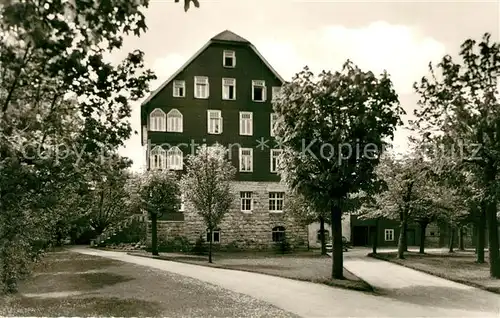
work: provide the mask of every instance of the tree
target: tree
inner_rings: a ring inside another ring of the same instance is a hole
[[[194,5],[197,9],[199,6],[199,1],[197,0],[184,0],[184,9],[186,13],[188,11],[190,7],[190,3],[193,2]],[[175,3],[178,3],[179,1],[180,0],[175,0]]]
[[[231,162],[226,159],[227,149],[220,145],[210,146],[203,145],[197,149],[197,155],[189,155],[187,159],[186,172],[182,177],[181,182],[181,188],[185,200],[190,203],[195,210],[202,218],[206,226],[209,237],[209,262],[212,263],[212,257],[213,231],[218,227],[224,216],[229,211],[233,198],[231,191],[231,181],[234,177],[236,169],[232,166]]]
[[[129,173],[123,169],[129,164],[119,161],[114,163],[112,167],[101,173],[91,181],[92,187],[88,193],[87,200],[89,224],[94,230],[96,235],[100,235],[112,226],[116,225],[130,216],[132,212],[128,204],[131,193],[127,189],[129,178]]]
[[[285,208],[294,218],[299,223],[305,226],[307,226],[315,222],[320,222],[320,230],[319,230],[321,246],[321,255],[327,255],[326,245],[325,224],[331,224],[329,217],[330,217],[329,213],[324,211],[318,212],[313,210],[311,204],[300,194],[296,194],[290,193],[287,200]]]
[[[438,219],[445,220],[449,223],[458,207],[457,201],[458,197],[453,189],[440,183],[438,175],[433,170],[433,162],[425,159],[418,153],[411,153],[399,159],[388,156],[384,158],[376,170],[378,175],[385,183],[384,191],[373,196],[373,201],[363,207],[360,217],[366,219],[377,218],[400,219],[400,234],[398,242],[398,258],[403,259],[407,246],[407,227],[412,220],[420,224],[421,233],[420,252],[424,254],[425,244],[425,234],[427,225],[431,222]]]
[[[396,126],[401,124],[400,115],[404,113],[400,106],[389,76],[385,73],[378,78],[372,72],[364,72],[348,61],[340,72],[322,72],[316,81],[307,67],[282,87],[282,93],[273,103],[273,107],[278,116],[276,131],[277,139],[283,146],[280,174],[293,192],[302,194],[316,211],[329,211],[332,223],[333,250],[332,278],[343,278],[342,210],[350,195],[363,191],[369,192],[379,185],[375,178],[374,170],[388,138],[392,138]]]
[[[95,176],[102,173],[106,162],[132,133],[128,119],[131,114],[131,103],[143,97],[148,91],[148,82],[156,77],[150,70],[144,70],[142,51],[134,50],[120,63],[108,63],[103,56],[122,47],[124,34],[140,35],[147,29],[142,11],[147,6],[148,0],[118,2],[73,0],[69,1],[4,1],[0,6],[0,147],[0,286],[7,292],[15,291],[17,282],[26,273],[33,258],[39,256],[54,235],[62,237],[67,226],[79,213],[69,215],[64,198],[69,198],[86,185],[86,175],[92,170]],[[185,6],[192,2],[198,1],[185,0]],[[23,233],[17,231],[22,225]]]
[[[491,35],[486,33],[479,43],[471,39],[466,40],[461,46],[460,56],[461,62],[454,61],[451,56],[446,55],[435,69],[430,63],[430,76],[422,78],[420,82],[415,84],[415,89],[421,97],[419,107],[415,112],[417,119],[416,124],[421,131],[427,131],[431,138],[443,135],[451,140],[453,145],[459,145],[460,152],[455,154],[463,162],[468,164],[468,168],[475,176],[484,192],[484,204],[489,236],[490,275],[495,278],[500,278],[500,258],[497,221],[498,179],[500,164],[500,138],[497,133],[500,121],[500,111],[498,95],[498,77],[500,73],[500,44],[491,41]]]
[[[174,213],[178,211],[181,203],[179,186],[176,174],[169,171],[151,171],[146,173],[145,172],[143,184],[140,189],[140,198],[143,207],[148,213],[151,219],[151,239],[152,255],[159,255],[158,251],[157,228],[157,221],[163,214]]]

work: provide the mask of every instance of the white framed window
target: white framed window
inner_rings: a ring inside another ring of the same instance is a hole
[[[183,132],[183,115],[176,109],[171,109],[167,114],[167,132]]]
[[[223,129],[222,124],[223,124],[222,120],[221,111],[219,110],[207,110],[207,130],[209,134],[221,134]]]
[[[247,192],[240,192],[241,211],[244,212],[250,212],[253,210],[252,197],[252,192],[245,191]]]
[[[384,233],[385,241],[394,241],[394,229],[385,229]]]
[[[236,100],[236,79],[232,78],[222,78],[222,99],[225,100]]]
[[[174,80],[173,85],[173,97],[185,97],[185,81],[183,80]]]
[[[175,146],[170,148],[167,152],[167,169],[172,170],[182,170],[183,168],[183,154],[181,150],[177,147]]]
[[[195,76],[194,79],[194,88],[195,92],[194,93],[194,97],[200,99],[207,99],[209,96],[209,82],[208,77],[202,76]]]
[[[260,102],[264,102],[266,99],[266,90],[265,81],[261,80],[252,80],[252,100],[255,101]]]
[[[274,137],[275,135],[275,126],[277,119],[277,114],[275,113],[271,113],[270,116],[270,136]]]
[[[272,241],[275,242],[280,242],[284,239],[285,235],[285,228],[282,226],[277,226],[272,229]]]
[[[155,146],[150,152],[149,160],[150,162],[150,169],[153,170],[165,169],[166,167],[166,150],[159,146]]]
[[[246,135],[251,136],[253,133],[253,113],[251,112],[240,112],[240,135]]]
[[[278,169],[279,161],[279,156],[281,155],[282,151],[282,149],[271,149],[270,152],[270,172],[272,173],[276,173]]]
[[[269,192],[269,211],[272,212],[279,212],[277,213],[283,212],[284,198],[284,192]]]
[[[223,53],[223,66],[229,68],[234,68],[236,64],[236,61],[235,52],[230,50],[224,50]]]
[[[150,114],[150,130],[153,131],[165,131],[166,129],[166,115],[164,111],[158,108],[155,108]]]
[[[220,229],[214,229],[212,232],[212,242],[215,243],[220,243]],[[206,235],[206,241],[209,242],[210,242],[210,232],[207,228]]]
[[[181,194],[180,197],[180,205],[179,210],[180,212],[184,212],[185,210],[185,198],[184,194]]]
[[[281,87],[279,87],[273,86],[272,89],[272,100],[276,100],[276,99],[280,93],[281,91]]]
[[[240,166],[240,172],[252,172],[253,170],[253,149],[251,148],[239,148]]]

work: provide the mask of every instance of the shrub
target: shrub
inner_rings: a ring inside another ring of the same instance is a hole
[[[146,228],[144,222],[137,219],[133,219],[130,224],[129,224],[114,235],[110,237],[107,241],[108,244],[118,244],[123,243],[128,244],[140,242],[145,241],[146,237]]]
[[[175,237],[169,240],[169,239],[160,238],[158,244],[158,248],[159,252],[186,252],[190,251],[191,247],[191,245],[189,241],[186,237],[182,236],[175,236]]]
[[[206,248],[205,242],[202,235],[200,234],[199,238],[197,239],[193,248],[192,247],[192,252],[197,255],[205,255],[208,251],[207,246]]]
[[[241,251],[241,249],[238,245],[237,241],[233,241],[231,242],[225,246],[224,247],[225,250],[229,252],[232,252]]]
[[[277,252],[284,254],[291,251],[291,246],[286,236],[286,233],[284,233],[282,240],[279,241],[274,243],[274,247]]]

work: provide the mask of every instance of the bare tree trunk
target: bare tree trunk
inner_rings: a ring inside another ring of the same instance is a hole
[[[404,221],[404,231],[403,244],[403,248],[404,252],[408,252],[408,234],[407,236],[408,230],[408,223],[407,219],[405,223]]]
[[[372,240],[372,252],[373,254],[377,254],[378,240],[379,221],[381,219],[377,218],[376,217],[375,224],[375,229]]]
[[[326,249],[325,234],[325,222],[323,217],[321,217],[319,218],[320,224],[320,233],[321,251],[321,255],[326,255],[327,253]]]
[[[450,227],[449,235],[450,233],[449,240],[449,253],[453,253],[454,251],[454,243],[455,227],[451,225],[450,225],[449,229]]]
[[[477,258],[476,262],[480,264],[485,263],[485,257],[484,253],[485,245],[485,239],[486,217],[486,208],[484,203],[482,203],[481,206],[478,225],[477,224],[477,229],[476,236],[477,234],[476,242]]]
[[[425,220],[419,222],[420,228],[420,244],[419,253],[421,254],[425,254],[425,247],[426,231],[426,227],[427,227],[429,222]]]
[[[151,225],[152,227],[151,232],[152,238],[151,236],[152,248],[152,255],[158,256],[159,254],[158,250],[157,235],[157,214],[155,213],[150,213],[151,217]]]
[[[210,236],[209,245],[209,263],[212,263],[212,250],[213,234],[212,229],[209,229],[209,238]]]
[[[407,235],[406,231],[407,229],[407,225],[406,227],[407,221],[407,214],[406,210],[401,214],[400,227],[400,234],[398,242],[398,258],[400,259],[404,259],[404,253],[406,250],[406,243],[405,245]]]
[[[465,250],[464,243],[464,233],[463,226],[460,226],[459,229],[458,237],[459,243],[459,250],[463,251]]]
[[[332,279],[343,279],[343,253],[342,230],[342,222],[341,207],[334,205],[331,209],[332,230],[333,242],[333,251],[332,256],[333,260],[332,267]]]
[[[500,264],[499,241],[498,233],[497,210],[496,201],[488,203],[488,207],[486,213],[486,217],[488,228],[489,250],[490,276],[493,278],[500,278]]]

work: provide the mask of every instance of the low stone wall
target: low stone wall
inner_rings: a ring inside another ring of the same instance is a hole
[[[244,181],[232,183],[232,187],[234,195],[234,200],[230,210],[225,216],[220,225],[220,247],[229,247],[237,249],[267,249],[273,247],[272,236],[272,229],[277,226],[284,226],[288,242],[295,247],[306,247],[308,238],[307,226],[300,225],[289,215],[285,212],[275,213],[269,211],[269,192],[285,192],[285,205],[287,199],[286,188],[283,184],[276,182],[257,182]],[[158,222],[158,236],[171,239],[175,236],[185,236],[193,245],[200,236],[206,239],[206,227],[201,217],[190,205],[186,203],[184,214],[184,222]],[[240,206],[240,191],[247,191],[252,192],[253,208],[252,212],[242,212]],[[148,240],[150,243],[150,230],[148,230]]]

